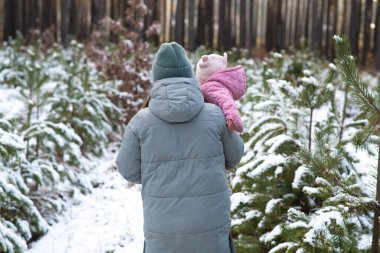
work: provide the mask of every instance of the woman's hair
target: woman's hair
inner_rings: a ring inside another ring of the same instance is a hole
[[[141,109],[149,107],[149,103],[151,98],[151,95],[149,94],[142,104],[141,107]]]

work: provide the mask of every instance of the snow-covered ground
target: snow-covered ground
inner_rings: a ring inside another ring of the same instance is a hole
[[[86,195],[79,194],[75,201],[76,204],[70,207],[63,215],[58,222],[50,227],[49,232],[38,241],[32,244],[29,253],[103,253],[107,252],[122,253],[141,253],[143,250],[143,220],[142,203],[140,193],[141,186],[128,184],[115,169],[113,165],[115,158],[115,154],[110,153],[99,161],[99,166],[90,174],[90,179],[99,184],[98,188],[94,188],[93,193]]]

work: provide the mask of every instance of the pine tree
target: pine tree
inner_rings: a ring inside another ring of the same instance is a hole
[[[33,203],[28,196],[30,190],[22,171],[30,170],[31,166],[25,156],[25,144],[20,135],[11,132],[12,126],[7,120],[0,120],[0,215],[0,251],[9,253],[18,252],[23,252],[27,250],[26,241],[30,240],[33,236],[38,236],[47,232],[47,224]]]
[[[90,169],[86,156],[93,154],[101,154],[108,142],[108,134],[116,127],[120,111],[111,101],[108,96],[116,87],[117,82],[101,80],[93,65],[88,62],[81,45],[75,42],[67,49],[58,46],[42,50],[40,43],[27,45],[21,36],[14,40],[10,41],[8,46],[0,49],[0,56],[7,60],[0,61],[0,74],[1,88],[13,91],[12,101],[16,100],[21,112],[15,115],[7,115],[6,121],[0,111],[0,253],[26,252],[28,242],[41,236],[47,232],[47,223],[53,222],[59,212],[61,212],[78,189],[83,193],[91,192],[92,187],[84,173]]]
[[[336,47],[338,63],[343,75],[343,79],[351,91],[354,97],[354,102],[359,106],[363,118],[369,121],[368,122],[367,126],[354,137],[354,144],[358,147],[362,147],[369,143],[375,143],[378,147],[378,159],[377,178],[376,193],[375,208],[373,228],[373,232],[371,252],[373,253],[377,253],[379,248],[379,240],[380,226],[379,222],[380,214],[380,149],[380,143],[379,139],[380,135],[380,79],[372,92],[364,82],[360,78],[356,66],[354,57],[350,53],[351,51],[348,37],[344,37],[334,36],[336,43]]]
[[[262,65],[254,64],[247,71],[251,84],[241,105],[243,117],[246,124],[252,124],[243,136],[246,143],[246,152],[241,164],[232,176],[231,182],[233,187],[232,203],[233,235],[238,237],[236,241],[238,252],[363,252],[358,246],[361,235],[369,233],[368,220],[369,216],[368,209],[371,201],[366,192],[360,187],[362,178],[356,171],[357,157],[348,150],[351,143],[351,133],[358,133],[364,125],[363,120],[352,118],[351,105],[346,104],[351,95],[344,92],[346,99],[342,101],[340,94],[334,87],[340,84],[335,66],[331,63],[327,69],[319,66],[324,62],[309,60],[299,60],[308,57],[296,55],[292,57],[277,54],[277,56],[266,60]],[[311,116],[314,110],[327,116],[315,120]],[[318,74],[318,78],[312,76],[313,72]],[[261,72],[261,78],[256,77]]]
[[[51,111],[47,119],[55,123],[62,123],[74,129],[75,133],[78,134],[82,141],[80,145],[81,151],[86,152],[92,152],[99,155],[104,151],[107,141],[107,133],[111,133],[114,122],[118,122],[120,115],[120,109],[113,104],[106,95],[116,88],[105,86],[111,82],[100,81],[97,76],[94,69],[90,67],[87,59],[84,55],[83,49],[83,45],[73,40],[70,47],[71,51],[62,53],[58,57],[59,63],[63,66],[66,74],[57,80],[61,83],[55,88],[55,94],[48,101],[51,105]]]

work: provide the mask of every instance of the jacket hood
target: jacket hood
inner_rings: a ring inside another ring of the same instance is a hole
[[[205,81],[202,85],[207,85],[207,83],[218,82],[222,84],[230,91],[232,95],[234,100],[238,100],[239,99],[244,95],[246,88],[246,74],[244,68],[240,65],[220,71],[212,75],[207,79]]]
[[[173,123],[186,122],[194,118],[204,106],[204,99],[197,81],[193,78],[177,77],[172,78],[167,78],[156,81],[153,85],[151,99],[149,103],[149,110],[156,116],[165,121]]]

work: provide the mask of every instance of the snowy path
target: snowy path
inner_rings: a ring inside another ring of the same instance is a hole
[[[140,194],[140,187],[136,185],[132,186],[127,183],[116,171],[112,169],[112,164],[114,160],[114,155],[108,155],[105,160],[101,161],[99,166],[91,175],[91,179],[99,181],[102,185],[94,189],[92,194],[79,196],[79,204],[71,207],[64,214],[60,221],[52,226],[47,234],[34,244],[28,252],[33,253],[103,253],[107,252],[122,253],[141,253],[143,245],[143,229],[142,206]]]

